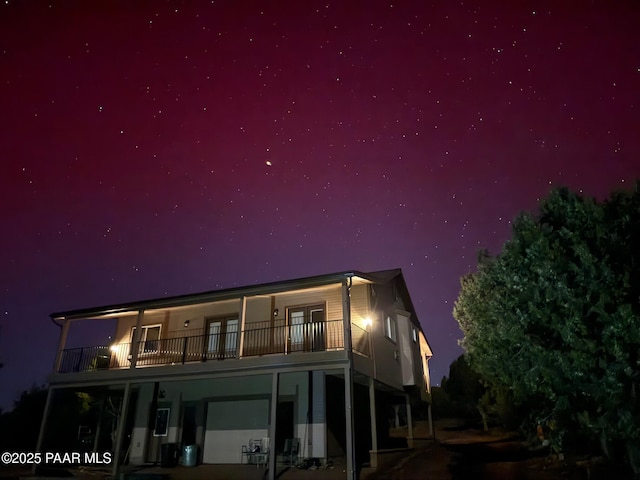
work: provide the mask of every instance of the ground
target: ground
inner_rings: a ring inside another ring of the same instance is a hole
[[[407,452],[406,456],[382,471],[374,472],[368,469],[362,469],[360,480],[422,480],[426,479],[453,480],[469,479],[478,480],[608,480],[612,478],[627,480],[632,478],[622,467],[606,464],[601,457],[582,457],[560,458],[542,450],[533,455],[516,434],[496,429],[486,433],[480,430],[463,426],[459,420],[450,419],[435,421],[435,438],[429,437],[426,423],[418,422],[414,430],[414,437],[425,439],[423,446]],[[196,480],[215,478],[219,480],[263,480],[265,471],[250,465],[203,465],[196,467],[179,467],[168,469],[156,467],[142,469],[133,479]],[[344,480],[346,476],[343,463],[335,462],[330,468],[313,470],[288,469],[278,476],[279,480]],[[0,480],[17,480],[30,474],[30,469],[0,467]],[[86,480],[99,480],[108,478],[107,470],[81,471],[75,470],[74,477]],[[393,435],[406,438],[406,429],[397,429]]]
[[[607,464],[602,457],[560,457],[544,450],[532,453],[516,433],[495,429],[487,433],[478,429],[468,428],[457,419],[446,419],[435,422],[435,440],[430,444],[418,450],[391,468],[371,475],[366,480],[421,480],[433,478],[440,480],[459,480],[471,478],[475,480],[554,480],[558,479],[577,480],[629,479],[634,478],[621,466]],[[396,435],[406,435],[406,431],[399,430]]]

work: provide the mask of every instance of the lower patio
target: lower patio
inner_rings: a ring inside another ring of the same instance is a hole
[[[212,479],[221,480],[262,480],[267,477],[267,469],[249,464],[228,464],[208,465],[204,464],[192,467],[178,466],[167,468],[156,465],[136,466],[123,466],[118,476],[118,480],[208,480]],[[327,465],[314,468],[299,468],[282,464],[277,466],[276,478],[284,480],[304,479],[313,480],[343,480],[347,478],[346,464],[343,458],[337,458],[327,463]],[[28,478],[32,480],[55,478],[63,476],[70,476],[79,480],[104,480],[113,479],[111,468],[96,468],[84,467],[71,469],[41,470],[32,476],[27,468],[21,472],[15,471],[15,478]]]
[[[152,478],[172,480],[207,480],[211,479],[222,480],[261,480],[267,477],[267,469],[259,468],[255,465],[219,464],[217,465],[201,465],[194,467],[177,466],[173,468],[164,468],[156,466],[139,469],[135,471],[123,474],[123,480],[140,480]],[[347,479],[345,459],[336,459],[319,468],[307,469],[284,465],[278,465],[276,469],[276,478],[284,480],[304,479],[315,480],[342,480]]]

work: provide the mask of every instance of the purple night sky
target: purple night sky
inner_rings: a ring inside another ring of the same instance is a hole
[[[562,184],[599,198],[640,178],[640,4],[636,1],[501,2],[291,1],[66,1],[2,0],[0,7],[0,219],[0,363],[0,405],[6,409],[21,390],[46,381],[57,345],[58,329],[47,319],[50,312],[239,286],[353,269],[366,271],[401,267],[433,352],[432,379],[437,384],[461,349],[456,344],[461,335],[451,312],[459,290],[459,277],[473,269],[479,247],[497,252],[510,234],[510,221],[520,210],[532,210],[551,187]],[[101,332],[85,332],[87,345],[107,340]]]

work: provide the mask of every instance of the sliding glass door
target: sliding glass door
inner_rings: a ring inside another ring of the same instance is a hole
[[[289,332],[289,341],[288,352],[305,351],[322,351],[326,349],[325,338],[325,310],[323,305],[308,306],[288,308]]]
[[[207,326],[206,358],[211,359],[218,359],[231,358],[236,356],[238,335],[238,326],[239,324],[238,317],[226,317],[228,318],[207,319]]]

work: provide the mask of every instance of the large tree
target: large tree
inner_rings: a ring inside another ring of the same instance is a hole
[[[607,200],[599,201],[562,189],[555,190],[541,204],[538,214],[523,213],[515,220],[511,239],[495,257],[481,251],[476,272],[463,277],[461,290],[453,312],[464,334],[462,344],[473,368],[493,385],[510,389],[515,401],[530,406],[533,422],[552,427],[553,440],[558,448],[566,447],[571,434],[578,432],[600,443],[605,453],[611,456],[624,455],[636,472],[640,470],[640,358],[640,183],[632,191],[614,193]]]
[[[44,386],[34,386],[29,391],[25,390],[21,394],[14,402],[14,407],[11,411],[0,414],[0,450],[11,450],[26,451],[35,449],[41,421],[47,396],[47,388]]]

